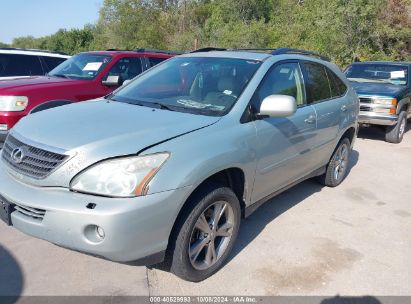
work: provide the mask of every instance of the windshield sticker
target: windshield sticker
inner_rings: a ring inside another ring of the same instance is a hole
[[[91,63],[87,63],[85,67],[84,66],[83,71],[98,71],[100,68],[102,64],[102,62],[89,62]]]
[[[210,108],[220,110],[224,110],[225,108],[224,106],[220,106],[211,104],[206,104],[199,102],[187,99],[180,99],[176,101],[178,102],[177,103],[193,108],[201,109]]]
[[[396,78],[405,78],[405,71],[401,70],[402,71],[393,71],[389,74],[391,74],[391,78],[390,76],[391,79]]]
[[[232,93],[233,92],[229,90],[225,90],[223,93],[226,95],[231,95]]]

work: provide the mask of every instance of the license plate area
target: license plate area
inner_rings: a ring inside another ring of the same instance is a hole
[[[12,225],[11,218],[11,214],[14,210],[14,205],[5,199],[4,197],[0,196],[0,220],[4,221],[7,225],[11,226]]]

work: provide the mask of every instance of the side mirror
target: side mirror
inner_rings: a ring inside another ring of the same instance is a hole
[[[265,98],[261,103],[259,116],[280,117],[287,117],[292,115],[296,112],[297,108],[297,104],[295,98],[291,96],[285,95],[270,95]]]
[[[102,84],[106,86],[120,86],[122,84],[120,76],[110,75],[112,76],[108,76],[107,79],[102,81]]]

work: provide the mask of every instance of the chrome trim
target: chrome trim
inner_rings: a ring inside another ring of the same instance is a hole
[[[11,132],[6,139],[4,148],[1,153],[1,158],[7,169],[10,174],[19,179],[29,178],[35,180],[43,180],[49,176],[73,157],[76,153],[68,153],[62,149],[48,146],[44,144],[40,144],[34,141],[28,139],[15,132]],[[28,156],[21,164],[15,163],[10,159],[12,151],[9,150],[14,148],[25,147],[31,149],[43,151],[42,153],[49,153],[58,156],[62,159],[47,158],[46,155],[38,154],[34,152],[30,152],[26,155]],[[16,141],[22,144],[14,147],[11,140],[9,140],[9,136]],[[34,163],[30,158],[36,160]]]
[[[358,122],[361,124],[369,124],[382,125],[391,126],[396,124],[398,120],[398,116],[397,115],[389,114],[385,114],[366,111],[360,111],[358,117]]]

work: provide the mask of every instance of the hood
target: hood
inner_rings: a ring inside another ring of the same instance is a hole
[[[404,92],[406,91],[406,87],[401,85],[396,85],[388,83],[365,83],[351,82],[352,87],[355,89],[358,95],[375,95],[382,96],[397,97],[395,98],[401,97]]]
[[[180,135],[212,124],[218,121],[220,117],[211,117],[163,110],[117,102],[109,102],[102,99],[54,108],[49,110],[30,115],[24,118],[12,130],[20,135],[32,141],[49,146],[69,151],[80,151],[90,154],[98,154],[100,159],[122,155],[134,154],[147,147]]]
[[[17,78],[12,79],[0,80],[0,94],[3,95],[5,91],[17,89],[20,91],[26,89],[31,89],[39,87],[44,87],[53,86],[57,84],[60,85],[63,83],[68,83],[77,82],[78,80],[69,79],[56,77],[42,76],[37,76],[33,77]]]

